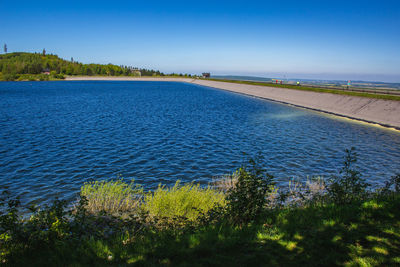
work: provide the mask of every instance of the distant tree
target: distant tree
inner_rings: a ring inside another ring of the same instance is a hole
[[[4,53],[7,53],[8,49],[7,51],[7,46],[8,45],[4,44]]]
[[[74,60],[72,56],[71,58],[71,62],[74,62]]]
[[[128,66],[120,66],[109,64],[110,65],[94,64],[84,64],[74,61],[72,57],[70,61],[62,59],[55,55],[47,54],[44,48],[43,52],[29,53],[11,53],[6,56],[8,57],[0,57],[0,71],[4,74],[39,74],[45,70],[53,71],[57,74],[68,75],[102,75],[119,76],[123,75],[128,76],[164,76],[165,74],[160,71],[136,68]]]

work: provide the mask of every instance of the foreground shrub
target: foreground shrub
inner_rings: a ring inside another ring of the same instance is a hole
[[[225,206],[225,195],[222,193],[209,187],[201,188],[199,184],[191,184],[181,185],[178,180],[172,188],[167,188],[160,185],[158,189],[145,195],[143,209],[152,217],[156,217],[160,218],[165,217],[171,218],[178,217],[184,217],[192,221],[196,220],[200,214],[206,213],[213,208],[217,206]]]
[[[55,200],[52,205],[43,207],[43,209],[39,209],[35,207],[30,208],[32,215],[28,218],[23,218],[19,212],[21,207],[19,199],[11,197],[9,193],[5,191],[0,198],[0,263],[6,262],[11,266],[15,266],[14,262],[18,259],[19,255],[28,255],[38,253],[43,250],[50,250],[56,247],[57,245],[67,241],[71,236],[69,212],[66,208],[66,201]]]
[[[128,212],[134,212],[138,210],[143,193],[143,188],[139,185],[135,185],[133,180],[128,184],[121,180],[87,182],[81,187],[81,196],[85,197],[87,200],[86,210],[90,213],[94,214],[102,212],[114,215],[119,215]]]
[[[237,181],[234,187],[230,188],[227,193],[227,215],[234,224],[240,225],[244,225],[254,221],[258,220],[267,203],[268,199],[267,196],[272,192],[274,183],[273,180],[273,176],[269,174],[259,166],[258,161],[251,159],[249,162],[249,166],[242,166],[237,172]]]
[[[15,198],[11,197],[9,191],[3,191],[0,197],[0,263],[9,256],[10,252],[16,250],[20,249],[21,245],[20,241],[23,236],[23,224],[19,215],[20,202],[19,198]]]
[[[385,185],[383,189],[382,190],[383,192],[381,193],[387,193],[391,192],[400,193],[400,174],[396,174],[396,175],[391,177],[388,181],[385,182]]]
[[[327,188],[328,197],[334,202],[338,204],[347,204],[352,202],[358,200],[362,199],[366,194],[366,190],[369,185],[361,176],[359,171],[356,170],[354,166],[357,160],[357,155],[354,148],[349,149],[351,150],[346,149],[346,153],[344,165],[340,172],[340,176],[335,176]]]

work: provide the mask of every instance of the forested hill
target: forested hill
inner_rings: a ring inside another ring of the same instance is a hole
[[[140,69],[128,66],[119,66],[111,64],[85,64],[71,60],[66,60],[61,58],[56,55],[41,53],[36,53],[14,52],[16,53],[2,54],[0,56],[0,80],[14,80],[26,77],[37,77],[34,75],[45,75],[50,73],[49,78],[63,78],[64,75],[83,75],[92,76],[96,75],[107,76],[164,76],[164,74],[159,71],[143,69]]]

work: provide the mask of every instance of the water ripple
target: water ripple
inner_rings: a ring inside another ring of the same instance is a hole
[[[322,175],[326,177],[337,174],[343,160],[344,149],[355,146],[359,154],[359,168],[368,181],[376,186],[382,185],[383,181],[400,170],[400,133],[297,108],[200,86],[180,83],[154,82],[49,82],[27,83],[0,82],[0,188],[5,186],[22,197],[23,202],[40,204],[47,203],[56,197],[74,200],[81,185],[86,181],[122,177],[135,180],[149,189],[157,187],[159,183],[172,184],[179,179],[185,182],[196,181],[206,184],[215,176],[233,172],[244,160],[243,152],[252,156],[260,152],[264,157],[264,163],[270,173],[274,174],[283,184],[293,177],[305,179],[312,175]]]

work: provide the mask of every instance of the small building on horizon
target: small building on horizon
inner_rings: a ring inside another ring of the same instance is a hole
[[[202,73],[203,78],[210,78],[210,73]]]
[[[51,69],[47,68],[43,70],[42,73],[42,74],[49,75],[50,75],[50,70]]]

